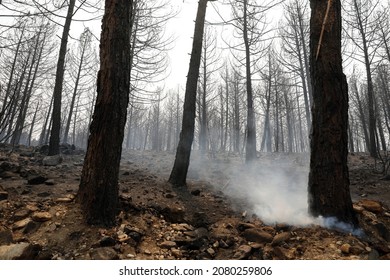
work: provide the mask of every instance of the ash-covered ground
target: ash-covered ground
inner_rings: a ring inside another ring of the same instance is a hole
[[[120,175],[120,207],[116,227],[108,228],[87,225],[84,221],[78,205],[75,201],[82,167],[83,155],[62,155],[63,161],[45,157],[38,149],[23,147],[13,148],[3,145],[0,152],[0,259],[212,259],[390,259],[390,181],[376,171],[375,162],[366,154],[354,154],[349,156],[351,191],[355,209],[360,221],[361,228],[353,233],[344,231],[337,221],[314,219],[307,214],[307,194],[308,154],[260,154],[257,162],[249,167],[243,164],[243,159],[238,155],[224,153],[203,156],[194,151],[188,176],[188,188],[176,188],[167,183],[174,158],[174,153],[143,151],[123,151]]]

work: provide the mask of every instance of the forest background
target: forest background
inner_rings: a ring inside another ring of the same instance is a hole
[[[86,148],[89,126],[95,101],[100,25],[103,10],[101,1],[75,1],[74,9],[64,64],[64,79],[60,107],[54,105],[55,74],[61,38],[69,1],[3,1],[1,2],[0,29],[0,141],[13,144],[40,145],[48,143],[53,120],[53,106],[61,111],[59,130],[61,143],[69,143],[82,148]],[[250,70],[252,74],[257,150],[267,152],[308,152],[312,102],[308,60],[309,28],[310,9],[307,1],[301,0],[250,2],[248,17],[251,55]],[[134,5],[136,27],[132,35],[131,90],[124,144],[127,149],[145,149],[174,151],[177,146],[181,126],[183,96],[197,1],[137,0]],[[242,155],[245,148],[246,110],[245,50],[240,22],[242,14],[237,1],[209,2],[203,46],[198,89],[196,127],[193,148],[205,152],[227,151]],[[389,42],[389,1],[367,0],[348,0],[343,4],[343,63],[349,86],[349,148],[351,152],[368,151],[373,156],[380,150],[387,150],[389,145],[390,121],[389,66],[390,59]]]

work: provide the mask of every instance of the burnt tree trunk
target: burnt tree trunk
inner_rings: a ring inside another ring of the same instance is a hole
[[[67,45],[70,28],[71,23],[73,15],[73,11],[75,6],[75,0],[70,0],[67,14],[63,31],[62,35],[60,48],[58,60],[57,65],[55,83],[53,95],[53,103],[52,122],[50,135],[49,150],[49,155],[56,155],[60,153],[60,147],[59,149],[60,141],[61,119],[61,114],[62,92],[64,75],[65,67],[65,60],[67,49]]]
[[[129,98],[130,78],[130,33],[131,27],[130,20],[132,1],[124,0],[105,0],[105,13],[103,18],[100,45],[100,68],[97,81],[97,98],[92,122],[90,128],[90,134],[78,194],[78,199],[81,204],[87,222],[91,224],[100,224],[108,226],[114,225],[118,204],[118,177],[120,160]]]
[[[186,179],[189,166],[192,142],[193,143],[195,122],[196,104],[197,84],[199,76],[199,70],[201,57],[204,26],[207,4],[208,0],[199,0],[197,14],[195,23],[195,27],[192,50],[187,78],[184,105],[182,127],[176,153],[174,165],[169,178],[169,182],[174,185],[181,186],[186,185]]]
[[[340,0],[311,0],[310,45],[311,80],[313,89],[313,99],[311,145],[311,151],[309,181],[309,211],[313,216],[334,217],[343,222],[356,226],[358,222],[353,210],[349,187],[349,179],[347,162],[348,146],[348,90],[346,78],[343,73],[341,51],[341,7]]]
[[[246,143],[245,160],[247,164],[253,161],[257,158],[256,147],[256,135],[255,114],[253,100],[252,80],[251,65],[250,49],[248,29],[248,22],[247,24],[248,17],[247,13],[248,5],[247,1],[244,1],[243,4],[244,13],[243,18],[243,36],[245,48],[245,57],[246,79],[247,101],[247,116],[246,139]]]
[[[81,47],[82,49],[79,63],[75,82],[72,97],[70,106],[67,120],[64,133],[63,140],[64,143],[68,143],[68,136],[70,128],[71,121],[75,104],[76,98],[78,91],[78,87],[80,82],[84,61],[85,53],[89,40],[88,36],[90,36],[88,31],[86,30],[82,33],[81,38]],[[74,145],[74,140],[73,143]]]

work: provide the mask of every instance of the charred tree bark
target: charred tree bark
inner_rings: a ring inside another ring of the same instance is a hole
[[[271,133],[270,115],[271,105],[271,93],[272,89],[271,66],[271,60],[269,56],[269,74],[267,78],[266,102],[265,117],[264,126],[264,130],[261,145],[261,151],[272,152]]]
[[[32,136],[34,130],[34,126],[36,121],[36,117],[40,106],[40,104],[41,103],[37,102],[37,105],[31,122],[30,127],[29,135],[27,141],[27,146],[31,146]]]
[[[100,68],[97,81],[97,98],[92,122],[90,128],[90,134],[78,194],[78,199],[81,204],[87,222],[91,224],[100,224],[111,227],[115,222],[118,204],[118,177],[126,117],[129,98],[130,78],[130,33],[131,27],[130,20],[132,1],[124,0],[105,0],[105,13],[103,18],[100,48]]]
[[[243,18],[243,36],[245,48],[245,55],[246,77],[247,103],[247,117],[246,140],[246,153],[245,155],[246,163],[249,163],[253,161],[257,158],[256,145],[256,136],[255,115],[253,101],[252,79],[251,66],[251,62],[249,40],[248,34],[247,17],[247,10],[248,8],[247,1],[244,1],[243,4],[244,13]]]
[[[195,23],[195,27],[192,50],[189,69],[187,79],[183,115],[182,128],[176,154],[174,165],[169,178],[169,182],[174,185],[181,186],[186,185],[186,179],[189,166],[191,147],[193,142],[195,122],[197,85],[199,76],[199,70],[201,57],[204,26],[207,4],[208,0],[199,0],[197,14]]]
[[[39,140],[39,145],[42,145],[46,143],[45,140],[48,133],[47,128],[49,123],[51,110],[52,109],[53,101],[53,95],[50,102],[49,108],[47,112],[46,117],[44,123],[42,127],[42,129]]]
[[[62,91],[65,66],[65,58],[67,50],[67,45],[71,22],[72,21],[74,6],[75,8],[75,0],[70,0],[68,10],[62,35],[60,48],[57,66],[55,83],[53,95],[54,96],[53,101],[52,124],[51,129],[49,148],[49,155],[55,155],[60,153],[59,147],[60,141],[61,116]]]
[[[355,94],[356,99],[357,103],[357,107],[359,115],[360,120],[362,125],[364,136],[365,145],[367,150],[369,150],[369,137],[367,125],[367,118],[366,118],[362,102],[359,95],[356,78],[355,78],[350,81],[350,87],[353,91]]]
[[[15,145],[19,144],[22,133],[25,127],[25,123],[27,112],[30,106],[29,105],[33,90],[37,77],[42,55],[43,49],[44,44],[46,40],[46,34],[44,34],[44,38],[41,40],[40,36],[42,30],[39,30],[34,47],[34,53],[32,58],[31,63],[30,69],[27,77],[21,106],[14,133],[11,142],[14,146]]]
[[[205,154],[207,150],[207,104],[206,100],[207,92],[207,81],[208,83],[207,74],[207,48],[208,47],[204,46],[203,51],[203,83],[202,85],[200,105],[201,113],[200,123],[199,142],[200,150],[202,154]]]
[[[20,56],[19,50],[21,46],[23,39],[25,28],[25,26],[23,26],[21,32],[17,45],[16,49],[10,72],[10,75],[6,89],[5,96],[2,103],[2,109],[0,114],[1,124],[5,117],[5,113],[8,106],[9,105],[8,100],[10,96],[11,92],[11,88],[12,84],[14,81],[13,77],[15,73],[15,69],[18,57]],[[13,98],[10,98],[10,103],[12,99]]]
[[[343,222],[356,226],[358,221],[353,210],[349,187],[349,179],[347,162],[348,148],[348,90],[346,78],[343,73],[341,51],[341,7],[340,0],[310,0],[312,8],[310,26],[311,26],[310,47],[311,79],[313,90],[312,130],[311,135],[311,151],[309,181],[309,212],[314,216],[334,217]]]
[[[77,72],[75,83],[74,87],[70,106],[67,120],[64,133],[63,142],[66,143],[68,142],[68,136],[72,117],[78,89],[79,84],[84,61],[84,57],[88,42],[89,42],[88,36],[89,36],[88,31],[84,31],[84,32],[81,37],[82,50],[80,59]]]

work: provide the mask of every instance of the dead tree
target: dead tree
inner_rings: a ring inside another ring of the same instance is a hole
[[[341,51],[341,7],[340,0],[330,0],[326,1],[310,0],[312,10],[311,15],[310,57],[311,81],[313,89],[313,99],[311,145],[311,151],[309,181],[308,189],[309,193],[309,211],[313,216],[334,217],[343,222],[356,226],[358,221],[353,210],[349,187],[349,179],[347,162],[348,148],[348,87],[346,77],[343,73]]]
[[[199,75],[199,70],[201,57],[204,27],[207,6],[207,2],[212,0],[199,0],[198,9],[195,23],[195,27],[192,50],[189,69],[187,77],[185,97],[183,112],[182,128],[176,154],[174,165],[169,178],[169,182],[177,186],[182,186],[186,185],[186,179],[190,161],[191,147],[193,142],[195,125],[196,103],[197,86]]]
[[[118,206],[118,175],[125,127],[130,85],[130,46],[131,14],[132,1],[124,0],[106,0],[100,43],[100,68],[97,81],[97,98],[92,122],[90,128],[90,134],[78,194],[78,199],[81,204],[87,222],[91,224],[102,224],[106,226],[113,226]]]
[[[72,22],[73,12],[75,5],[76,0],[70,0],[68,10],[62,35],[60,49],[58,59],[56,74],[54,90],[53,95],[54,96],[53,101],[52,122],[50,138],[49,149],[49,155],[54,155],[59,154],[60,135],[61,123],[61,111],[62,91],[64,75],[65,67],[65,58],[67,51],[67,45],[71,22]]]

